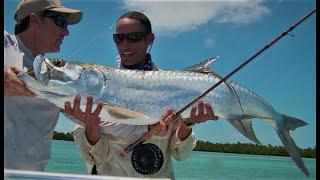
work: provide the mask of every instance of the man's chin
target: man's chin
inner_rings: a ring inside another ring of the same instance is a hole
[[[135,65],[133,62],[133,60],[128,58],[122,58],[121,56],[121,61],[123,65],[127,66],[131,66]]]

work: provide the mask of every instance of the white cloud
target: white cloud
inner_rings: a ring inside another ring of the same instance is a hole
[[[167,0],[126,0],[124,3],[124,8],[131,10],[137,10],[142,12],[148,16],[152,22],[153,30],[158,34],[178,34],[182,32],[191,31],[198,28],[200,26],[209,22],[224,23],[249,23],[255,21],[265,14],[269,12],[269,9],[264,5],[262,0],[208,0],[204,1],[180,0],[171,1]]]

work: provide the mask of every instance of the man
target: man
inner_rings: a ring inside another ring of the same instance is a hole
[[[61,109],[46,101],[36,97],[31,91],[27,89],[24,83],[17,78],[16,74],[25,68],[32,69],[34,57],[40,54],[43,55],[48,52],[59,52],[64,37],[69,35],[68,25],[78,24],[82,17],[82,11],[64,7],[59,0],[22,0],[17,7],[14,17],[16,21],[15,30],[15,35],[11,35],[4,31],[4,167],[10,169],[18,169],[43,171],[50,158],[50,153],[53,131],[58,119]],[[69,111],[66,115],[82,120],[89,118],[97,118],[97,114],[89,112]],[[99,114],[102,106],[100,103],[95,112]],[[80,100],[77,97],[75,101]]]
[[[102,133],[99,124],[101,124],[100,120],[92,121],[91,120],[84,122],[85,128],[77,126],[73,133],[75,141],[82,156],[87,162],[88,173],[94,174],[118,176],[143,177],[165,177],[174,178],[173,167],[171,157],[172,156],[177,160],[183,160],[187,158],[195,146],[196,142],[195,136],[191,128],[186,125],[179,117],[177,121],[173,121],[172,117],[173,111],[168,109],[160,123],[148,127],[144,126],[137,126],[137,128],[145,128],[138,131],[133,130],[115,134],[113,133]],[[119,68],[132,69],[149,71],[150,70],[159,70],[152,61],[151,55],[147,51],[149,46],[151,46],[155,37],[152,32],[150,20],[143,14],[136,11],[132,11],[121,16],[118,20],[116,26],[116,32],[113,36],[115,42],[119,53],[117,60],[119,64]],[[190,116],[191,121],[195,123],[203,122],[210,119],[217,120],[210,105],[204,102],[199,102],[198,107],[194,107],[191,111]],[[127,155],[120,154],[121,150],[141,137],[140,136],[148,132],[151,138],[147,140],[145,144],[140,144],[131,152]],[[106,127],[110,124],[105,120],[101,120]],[[117,126],[113,123],[113,128]],[[102,132],[109,132],[105,130]]]

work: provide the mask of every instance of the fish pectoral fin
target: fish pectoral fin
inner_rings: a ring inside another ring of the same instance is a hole
[[[138,125],[146,125],[154,123],[151,119],[151,118],[146,115],[142,113],[138,112],[128,109],[120,107],[104,104],[104,105],[100,114],[102,117],[106,117],[107,120],[113,122],[125,124]]]
[[[260,141],[258,140],[252,127],[252,119],[243,119],[239,120],[235,119],[228,119],[229,122],[239,131],[246,137],[252,141],[258,144],[260,144]]]

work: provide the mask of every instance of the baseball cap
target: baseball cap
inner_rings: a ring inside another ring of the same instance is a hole
[[[82,11],[80,10],[73,9],[62,6],[60,0],[21,0],[16,9],[14,17],[17,22],[22,19],[26,17],[32,13],[39,12],[47,10],[54,11],[59,13],[63,13],[67,14],[66,19],[69,25],[75,24],[79,22],[81,20],[82,16]]]

